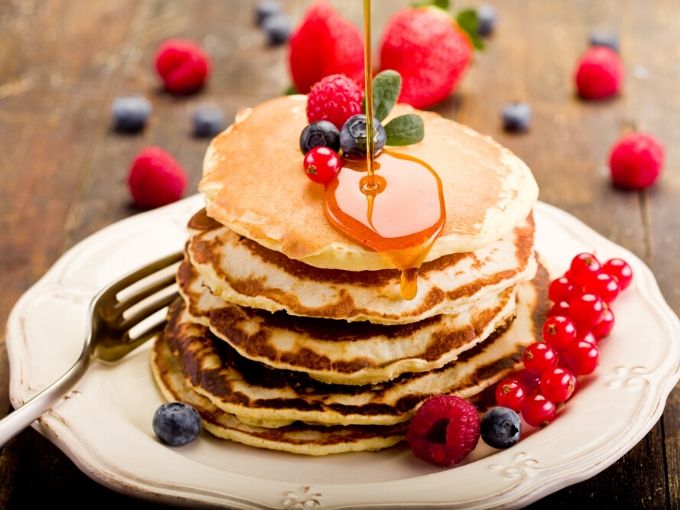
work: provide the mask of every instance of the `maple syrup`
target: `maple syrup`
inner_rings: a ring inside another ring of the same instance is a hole
[[[381,253],[401,272],[400,290],[403,299],[413,299],[417,293],[417,279],[418,271],[443,227],[446,218],[441,180],[433,168],[420,159],[384,149],[379,155],[374,155],[371,47],[371,0],[364,0],[364,68],[366,111],[366,161],[347,159],[337,178],[326,185],[324,207],[326,216],[338,229],[363,245]]]

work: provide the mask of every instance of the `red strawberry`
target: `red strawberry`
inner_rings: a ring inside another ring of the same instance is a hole
[[[292,79],[296,89],[301,93],[307,93],[313,84],[330,74],[344,74],[354,80],[359,84],[363,84],[363,48],[362,37],[359,29],[343,18],[324,0],[313,5],[307,12],[302,22],[295,30],[290,39],[289,48],[289,62]]]
[[[449,96],[469,65],[472,54],[472,46],[468,37],[444,11],[436,8],[413,8],[398,12],[389,20],[380,45],[380,65],[382,70],[393,69],[401,74],[403,81],[399,102],[408,103],[418,108],[427,108],[443,100]]]

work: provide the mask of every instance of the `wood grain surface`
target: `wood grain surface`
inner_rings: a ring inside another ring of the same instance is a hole
[[[289,83],[285,48],[266,48],[264,37],[253,25],[254,2],[243,0],[115,0],[0,0],[0,305],[0,321],[3,325],[14,302],[70,246],[106,225],[139,212],[131,205],[125,185],[126,170],[135,153],[146,145],[159,145],[172,153],[190,174],[190,191],[194,192],[207,142],[191,137],[190,113],[199,103],[210,102],[222,106],[230,119],[238,109],[280,94]],[[549,0],[506,0],[496,2],[499,13],[498,27],[485,52],[478,55],[456,94],[435,109],[493,137],[516,152],[533,169],[541,189],[541,199],[568,211],[609,238],[639,255],[654,270],[664,295],[676,313],[680,312],[680,216],[677,212],[680,195],[680,4],[677,0]],[[536,502],[531,508],[680,508],[680,390],[670,395],[663,418],[636,447],[599,475]],[[114,493],[85,477],[66,456],[34,430],[27,430],[5,446],[0,453],[0,508],[31,508],[48,499],[53,503],[122,505],[129,510],[162,506]],[[611,143],[632,125],[656,135],[666,144],[667,160],[661,183],[649,192],[623,193],[610,187],[605,163]],[[627,73],[623,95],[602,103],[583,103],[574,96],[572,81],[573,65],[586,46],[589,32],[597,27],[618,32]],[[213,58],[214,70],[208,86],[199,95],[177,98],[163,93],[153,70],[153,56],[158,44],[170,36],[199,40]],[[149,97],[154,109],[149,126],[141,134],[122,136],[110,129],[110,107],[115,96],[137,92]],[[530,133],[512,136],[501,131],[499,110],[511,100],[529,101],[535,111]],[[409,2],[374,0],[374,33],[379,35],[387,17]],[[0,414],[9,411],[7,362],[4,348],[0,349]],[[357,25],[361,20],[360,0],[339,0],[334,3]],[[283,1],[285,9],[297,22],[309,1]]]

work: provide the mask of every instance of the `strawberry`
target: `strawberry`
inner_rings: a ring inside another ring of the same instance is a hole
[[[410,104],[417,108],[427,108],[445,99],[451,93],[469,65],[473,49],[469,37],[445,11],[432,7],[405,9],[395,14],[388,22],[380,44],[380,60],[381,70],[392,69],[402,74],[403,82],[399,101]]]
[[[290,39],[289,48],[289,64],[293,82],[298,92],[307,94],[314,83],[331,74],[344,74],[362,86],[363,80],[363,48],[362,37],[359,29],[343,18],[326,1],[319,1],[309,9],[301,23],[295,30]]]

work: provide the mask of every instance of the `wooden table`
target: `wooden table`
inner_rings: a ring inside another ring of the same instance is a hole
[[[124,181],[128,164],[138,149],[154,143],[172,152],[191,175],[190,190],[195,190],[207,141],[191,138],[190,113],[197,104],[211,101],[222,106],[230,118],[240,108],[279,94],[288,86],[285,48],[268,49],[252,22],[254,1],[150,0],[83,1],[53,0],[48,2],[0,1],[0,266],[0,323],[4,323],[13,303],[68,247],[108,224],[138,212],[130,204]],[[485,52],[477,55],[457,94],[436,110],[493,137],[512,149],[532,167],[541,188],[541,199],[565,209],[614,241],[635,252],[651,266],[668,301],[680,313],[680,218],[676,206],[680,198],[680,94],[680,3],[671,0],[543,1],[499,0],[499,25]],[[574,508],[574,504],[603,508],[680,508],[680,391],[675,388],[661,420],[633,450],[600,475],[537,502],[536,508]],[[34,430],[27,430],[3,448],[0,458],[0,508],[31,508],[47,498],[54,503],[83,504],[109,502],[132,508],[149,508],[149,504],[109,491],[84,476],[70,460]],[[605,164],[610,145],[631,123],[658,136],[667,146],[667,164],[660,184],[649,192],[623,193],[611,188]],[[624,94],[604,103],[583,103],[574,97],[572,79],[574,63],[585,48],[589,31],[597,27],[618,31],[627,72]],[[214,59],[214,71],[208,87],[199,95],[176,99],[160,91],[153,69],[153,54],[159,43],[170,36],[199,40]],[[110,131],[110,104],[117,95],[140,92],[151,100],[154,110],[149,127],[139,136],[121,136]],[[499,112],[504,102],[527,99],[534,108],[532,131],[524,135],[507,135],[500,130]],[[375,33],[379,33],[386,17],[407,1],[375,0]],[[9,410],[7,360],[2,348],[0,363],[0,410]],[[345,15],[360,24],[360,0],[342,1]],[[309,2],[289,0],[284,7],[297,21]]]

